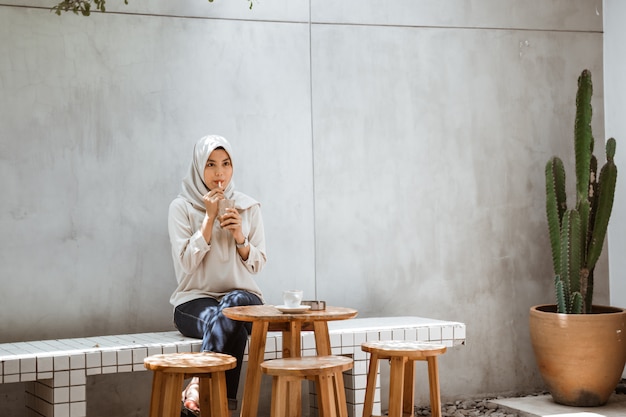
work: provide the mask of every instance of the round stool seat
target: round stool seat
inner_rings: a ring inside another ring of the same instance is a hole
[[[419,360],[431,356],[436,356],[445,353],[447,348],[444,345],[426,342],[414,341],[393,340],[383,341],[374,341],[361,343],[362,350],[371,353],[375,351],[380,355],[385,355],[386,357],[397,356],[403,356],[415,360]]]
[[[154,372],[150,408],[150,417],[176,417],[180,416],[182,398],[182,386],[185,379],[192,377],[199,377],[199,406],[203,413],[212,417],[229,417],[228,403],[226,391],[225,372],[236,367],[238,361],[235,357],[225,354],[210,352],[193,352],[187,353],[158,354],[144,358],[144,367]]]
[[[237,361],[235,357],[225,354],[210,352],[190,352],[188,353],[180,353],[164,354],[149,356],[144,359],[144,366],[150,370],[171,373],[198,374],[225,371],[235,367]]]
[[[342,372],[351,368],[353,363],[353,359],[343,356],[312,356],[310,357],[303,357],[276,359],[263,362],[261,365],[263,372],[269,375],[284,375],[299,376],[303,377],[324,374],[331,372]]]

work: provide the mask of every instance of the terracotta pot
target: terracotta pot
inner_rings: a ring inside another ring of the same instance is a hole
[[[530,336],[538,367],[545,383],[555,402],[565,405],[586,407],[604,405],[619,383],[626,360],[626,309],[603,306],[593,306],[593,314],[564,314],[556,313],[556,305],[539,305],[530,308]]]

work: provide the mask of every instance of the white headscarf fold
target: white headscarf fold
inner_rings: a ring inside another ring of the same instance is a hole
[[[234,169],[234,159],[231,145],[225,138],[217,135],[208,135],[203,137],[194,145],[193,158],[187,174],[184,178],[182,184],[182,190],[179,196],[185,199],[196,208],[205,212],[205,206],[202,197],[210,191],[204,182],[204,170],[208,159],[210,155],[216,148],[221,147],[225,149],[229,156]],[[230,181],[224,192],[225,197],[229,199],[234,199],[236,208],[242,210],[249,208],[256,204],[260,204],[257,201],[243,193],[235,191],[235,185],[232,176]]]

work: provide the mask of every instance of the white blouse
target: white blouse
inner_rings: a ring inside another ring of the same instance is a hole
[[[183,198],[178,197],[169,205],[168,226],[175,272],[178,285],[170,299],[170,304],[177,306],[197,298],[208,297],[219,299],[230,291],[238,289],[249,291],[263,299],[261,290],[252,276],[257,273],[264,267],[266,261],[264,228],[259,203],[247,209],[239,210],[242,220],[242,232],[249,239],[250,251],[247,261],[242,260],[237,250],[236,245],[231,233],[221,228],[218,222],[214,222],[210,245],[205,241],[200,229],[206,213],[195,208]]]

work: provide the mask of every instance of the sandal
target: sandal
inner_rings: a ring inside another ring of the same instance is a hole
[[[184,406],[182,406],[181,417],[198,417],[201,415],[200,414],[199,410],[194,411]]]
[[[193,378],[182,393],[182,406],[181,417],[200,417],[199,400],[199,386],[197,378]]]

